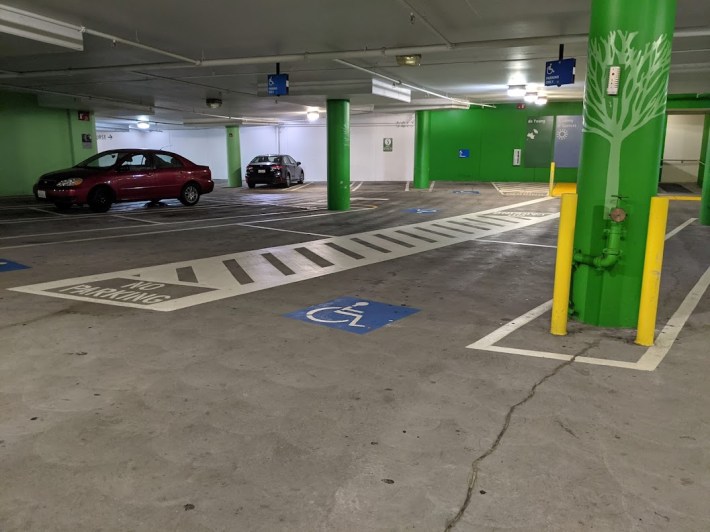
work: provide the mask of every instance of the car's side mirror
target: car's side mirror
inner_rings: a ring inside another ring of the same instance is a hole
[[[299,162],[296,163],[297,166],[300,166],[301,164],[300,160]]]

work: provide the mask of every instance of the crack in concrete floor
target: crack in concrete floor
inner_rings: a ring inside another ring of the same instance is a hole
[[[466,496],[463,503],[455,516],[447,522],[444,532],[450,532],[455,528],[464,515],[470,504],[477,480],[480,465],[484,460],[495,452],[501,443],[510,426],[513,415],[518,408],[524,405],[534,397],[538,388],[548,380],[558,374],[561,370],[575,362],[576,358],[584,355],[599,344],[600,340],[597,340],[589,345],[580,352],[576,354],[569,360],[562,363],[557,366],[549,373],[545,375],[533,385],[526,397],[511,406],[506,414],[503,425],[492,445],[472,462]]]

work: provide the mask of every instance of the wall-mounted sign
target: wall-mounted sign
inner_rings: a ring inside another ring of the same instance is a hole
[[[90,111],[79,111],[77,112],[78,116],[78,120],[81,121],[90,121]]]
[[[574,83],[576,70],[576,58],[569,58],[560,60],[546,62],[545,79],[545,86],[560,86]]]
[[[392,152],[393,150],[393,138],[384,138],[383,141],[383,151],[386,152]]]
[[[581,149],[583,123],[582,116],[574,115],[572,116],[557,116],[556,120],[554,154],[554,159],[557,167],[562,168],[577,168],[579,165],[579,161]]]
[[[289,78],[288,74],[268,74],[267,89],[267,94],[270,96],[275,96],[288,95],[289,91]]]
[[[469,158],[470,156],[470,150],[468,149],[460,149],[458,155],[459,158]]]
[[[522,150],[520,149],[514,149],[513,152],[513,166],[520,166],[521,164],[521,154]]]
[[[532,168],[541,168],[550,166],[552,152],[552,145],[553,125],[554,117],[549,116],[528,117],[527,126],[527,131],[525,143],[525,167]]]
[[[92,138],[91,134],[84,133],[82,134],[81,135],[81,139],[82,145],[84,149],[91,149],[92,147]]]

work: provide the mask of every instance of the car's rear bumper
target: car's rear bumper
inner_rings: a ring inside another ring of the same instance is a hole
[[[201,191],[203,194],[212,192],[214,189],[214,181],[210,180],[209,181],[202,183],[202,189]]]
[[[256,174],[251,174],[246,176],[247,183],[260,184],[280,184],[285,182],[285,176],[280,176]]]

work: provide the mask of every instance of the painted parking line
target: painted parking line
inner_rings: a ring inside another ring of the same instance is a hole
[[[485,227],[465,233],[455,232],[453,223],[465,219],[476,220],[487,214],[510,208],[506,206],[476,213],[354,234],[193,260],[18,287],[10,289],[19,292],[160,311],[171,311],[309,279],[428,251],[455,244],[493,236],[558,218],[559,214],[555,213],[529,220],[511,217],[510,222],[503,227]],[[110,288],[125,290],[122,284],[127,278],[165,286],[150,294],[163,297],[148,298],[149,304],[142,300],[136,303],[129,298],[138,296],[129,295],[122,299],[122,294],[114,296]],[[184,294],[169,292],[176,286],[191,286],[202,289],[199,293]],[[235,267],[252,282],[243,283],[234,275]],[[521,203],[515,206],[528,205],[549,200],[542,198]],[[181,276],[178,272],[194,272],[194,277],[187,282],[185,273]]]
[[[525,325],[533,321],[552,309],[552,300],[547,301],[466,347],[470,349],[540,358],[568,361],[574,360],[575,363],[582,363],[645,371],[654,371],[668,353],[680,332],[710,285],[710,268],[708,268],[683,301],[678,309],[664,327],[656,340],[655,345],[647,349],[637,362],[632,362],[592,357],[576,356],[567,354],[529,349],[524,349],[495,345],[502,340]],[[693,217],[665,235],[667,241],[696,220]],[[480,239],[478,241],[483,242],[488,240]]]

